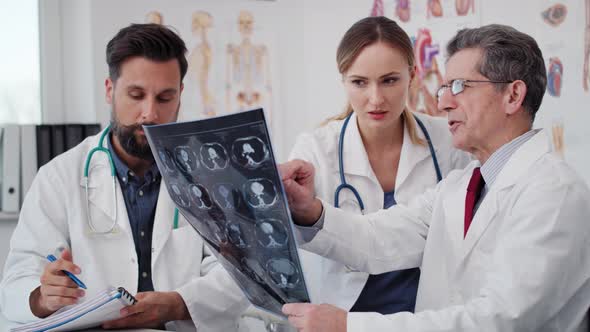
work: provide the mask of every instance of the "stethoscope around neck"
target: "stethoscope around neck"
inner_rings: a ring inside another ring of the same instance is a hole
[[[89,152],[85,161],[85,164],[83,172],[85,188],[87,221],[92,234],[105,234],[114,233],[117,223],[117,217],[116,217],[118,206],[117,202],[116,177],[116,172],[114,162],[110,150],[104,144],[105,139],[110,130],[110,124],[103,131],[99,139],[98,145]],[[112,221],[110,227],[105,231],[100,231],[95,227],[91,217],[89,197],[89,189],[88,187],[89,183],[90,165],[93,155],[98,152],[106,154],[109,163],[112,180],[112,199],[113,197],[112,206],[114,207],[113,211],[114,215],[109,217]],[[173,229],[177,229],[179,220],[179,211],[176,207],[174,211]]]
[[[350,113],[345,119],[340,132],[338,150],[338,155],[340,183],[336,189],[334,195],[334,205],[337,209],[339,206],[339,194],[343,189],[347,189],[352,192],[356,199],[362,212],[364,212],[364,203],[358,191],[352,185],[347,183],[344,173],[343,157],[344,149],[344,136],[349,122],[353,113]],[[427,142],[433,162],[437,179],[437,183],[442,180],[442,175],[433,145],[428,132],[421,120],[415,115],[413,115],[418,125],[421,129]]]

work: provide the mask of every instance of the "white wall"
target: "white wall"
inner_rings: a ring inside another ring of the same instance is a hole
[[[40,10],[42,98],[43,123],[95,123],[97,119],[94,107],[94,96],[92,92],[96,85],[93,72],[94,52],[91,47],[91,14],[89,0],[43,0],[39,2]]]

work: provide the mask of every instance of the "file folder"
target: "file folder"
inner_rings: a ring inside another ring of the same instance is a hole
[[[18,212],[20,207],[20,133],[19,126],[15,125],[7,125],[2,129],[1,146],[2,181],[1,185],[2,189],[1,194],[1,208],[2,212]]]

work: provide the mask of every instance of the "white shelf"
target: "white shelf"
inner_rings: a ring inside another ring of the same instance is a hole
[[[0,211],[0,222],[5,221],[17,221],[18,219],[19,213],[17,212],[6,212]]]

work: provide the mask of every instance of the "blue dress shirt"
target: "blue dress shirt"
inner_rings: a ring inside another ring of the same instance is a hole
[[[118,156],[114,150],[111,141],[109,134],[108,145],[115,166],[117,177],[120,184],[124,199],[131,228],[138,260],[139,268],[138,292],[154,291],[151,269],[152,236],[155,212],[158,198],[161,180],[161,175],[155,162],[142,178],[135,174]]]

